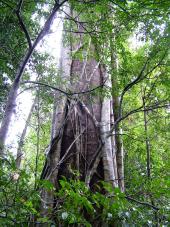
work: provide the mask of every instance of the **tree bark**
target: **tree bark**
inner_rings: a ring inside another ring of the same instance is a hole
[[[35,98],[32,105],[28,115],[27,119],[25,123],[25,126],[20,137],[20,139],[18,145],[17,153],[16,162],[16,167],[19,169],[21,165],[21,162],[23,154],[22,148],[23,150],[24,140],[26,135],[27,129],[29,125],[31,118],[36,102],[36,98]]]
[[[74,95],[65,97],[65,101],[59,100],[59,104],[55,104],[52,131],[52,141],[50,145],[44,169],[42,173],[42,179],[47,179],[52,182],[56,190],[60,188],[59,181],[63,175],[68,179],[71,178],[75,178],[74,171],[79,171],[79,179],[83,181],[93,190],[95,190],[95,186],[99,181],[103,180],[111,183],[113,188],[118,186],[118,182],[117,178],[118,174],[117,167],[117,163],[114,140],[111,136],[107,137],[110,130],[113,119],[113,105],[111,105],[112,97],[105,97],[103,98],[101,94],[97,95],[93,95],[90,93],[85,94],[81,93],[94,87],[103,85],[103,81],[105,81],[106,85],[111,86],[111,79],[110,75],[107,75],[104,65],[94,58],[89,58],[86,56],[82,60],[76,59],[75,54],[76,53],[83,50],[83,55],[86,50],[86,55],[87,55],[88,50],[83,49],[83,38],[81,33],[79,36],[76,32],[75,37],[78,42],[68,45],[67,58],[62,50],[62,58],[60,70],[61,72],[61,77],[64,77],[63,71],[67,74],[65,78],[63,78],[70,82],[70,87],[71,93],[79,93],[79,95]],[[54,192],[47,192],[43,189],[42,198],[42,214],[49,217],[56,208],[55,205],[55,201]],[[96,51],[92,42],[89,40],[89,46],[91,53],[95,52],[94,56],[96,56]],[[79,28],[80,32],[83,29],[80,24]],[[56,98],[61,96],[56,93]],[[60,107],[62,101],[62,107]],[[120,174],[122,177],[123,173]]]
[[[111,52],[111,67],[113,71],[112,78],[112,92],[113,110],[113,114],[114,122],[115,122],[119,119],[120,107],[119,97],[118,88],[117,76],[118,70],[118,62],[116,54],[116,50],[113,43],[112,37],[110,38]],[[115,135],[114,137],[115,141],[116,157],[118,182],[119,187],[123,193],[124,190],[124,161],[123,142],[121,137],[122,131],[122,130],[120,127],[119,123],[116,123],[114,131]]]
[[[60,160],[61,154],[61,146],[63,135],[63,133],[68,113],[69,112],[68,107],[67,97],[57,91],[56,90],[55,97],[55,101],[53,111],[53,115],[51,133],[51,141],[48,148],[46,152],[46,161],[41,175],[41,179],[45,179],[49,180],[53,184],[55,188],[58,188],[58,184],[57,180],[58,176],[58,171],[59,167],[58,164]],[[70,49],[62,45],[61,50],[61,55],[59,65],[60,75],[61,79],[68,81],[70,77],[71,62],[70,55]],[[41,207],[41,214],[44,216],[48,216],[52,214],[48,211],[50,210],[52,211],[54,204],[54,191],[50,191],[42,190],[41,195],[42,200]],[[62,90],[63,86],[61,82],[60,87]],[[68,83],[66,86],[70,85],[69,81]]]
[[[67,0],[63,0],[60,4],[56,3],[55,4],[52,11],[50,15],[45,23],[44,27],[42,29],[35,40],[32,46],[27,52],[20,65],[16,73],[16,77],[15,78],[9,94],[3,119],[1,124],[0,133],[0,156],[3,156],[4,154],[4,147],[8,131],[11,120],[12,115],[14,111],[16,103],[17,94],[19,87],[20,82],[26,66],[32,55],[34,51],[38,44],[48,32],[50,28],[50,26],[54,18],[56,13],[60,8]]]
[[[113,186],[113,187],[117,187],[116,175],[114,167],[114,159],[115,151],[113,150],[114,146],[112,143],[112,138],[107,136],[107,132],[109,132],[111,128],[111,108],[112,108],[110,104],[111,102],[111,98],[109,97],[110,98],[105,97],[102,103],[101,118],[101,136],[104,144],[103,147],[103,157],[102,155],[103,161],[104,175],[104,179],[106,182],[110,182]],[[111,87],[111,79],[109,75],[106,79],[107,80],[105,83],[106,86]]]
[[[151,166],[150,161],[150,144],[148,135],[148,131],[147,118],[147,112],[145,102],[145,98],[144,96],[142,101],[143,101],[144,112],[143,110],[144,124],[145,136],[146,152],[146,164],[147,176],[150,180],[151,175],[151,171],[150,171],[151,169],[150,164]]]

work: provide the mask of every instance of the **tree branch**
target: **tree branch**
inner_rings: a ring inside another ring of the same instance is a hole
[[[147,113],[147,111],[151,111],[155,109],[166,108],[170,106],[168,105],[170,104],[166,103],[163,105],[159,105],[162,103],[167,101],[168,100],[165,100],[161,101],[161,102],[151,106],[146,106],[145,109],[141,109],[143,108],[143,105],[138,108],[133,110],[121,117],[120,117],[115,121],[113,126],[108,134],[108,137],[111,136],[114,129],[116,125],[125,119],[129,116],[135,113],[146,111]]]
[[[8,3],[4,2],[6,1],[1,0],[1,3],[5,5],[11,9],[12,10],[13,10],[12,6]]]
[[[118,6],[121,10],[129,15],[129,12],[119,4],[112,0],[110,0],[114,5]]]
[[[30,85],[30,83],[34,84],[38,84],[38,85],[46,87],[50,89],[52,89],[56,91],[58,91],[62,93],[67,96],[79,95],[84,94],[90,93],[98,89],[99,88],[103,87],[105,85],[103,84],[102,84],[94,88],[84,91],[79,92],[75,92],[71,93],[73,92],[68,92],[61,89],[53,86],[51,85],[45,84],[47,83],[32,81],[24,81],[19,84],[25,84],[29,83]]]
[[[38,44],[48,32],[50,28],[50,26],[56,14],[56,13],[64,3],[65,3],[69,0],[64,0],[59,4],[55,4],[51,13],[50,14],[43,27],[37,36],[33,43],[31,48],[27,50],[17,70],[15,78],[12,85],[9,93],[7,103],[6,101],[6,106],[3,119],[2,119],[0,131],[0,156],[3,156],[4,154],[4,147],[5,141],[7,137],[7,133],[9,129],[9,125],[11,120],[13,109],[14,109],[17,95],[17,91],[18,91],[21,79],[26,66],[36,48]],[[21,6],[21,2],[18,6],[18,8],[19,10]]]
[[[149,71],[144,75],[143,74],[151,58],[151,53],[150,55],[146,61],[139,74],[131,83],[127,84],[123,90],[121,95],[120,98],[119,116],[120,118],[122,115],[122,105],[124,96],[126,92],[130,90],[133,86],[137,84],[142,80],[144,79],[158,67],[162,64],[161,63],[163,60],[165,56],[166,52],[164,54],[158,63]]]
[[[137,200],[131,197],[127,196],[125,196],[126,199],[134,202],[139,204],[147,206],[157,211],[159,210],[159,208],[149,203]]]
[[[20,1],[16,10],[17,11],[15,11],[19,21],[19,23],[25,35],[30,49],[32,48],[32,44],[30,36],[26,27],[24,23],[20,14],[21,13],[21,9],[23,1],[24,0],[20,0]]]

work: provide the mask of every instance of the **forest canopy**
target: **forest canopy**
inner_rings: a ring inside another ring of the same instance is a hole
[[[170,222],[170,178],[169,174],[170,160],[170,74],[169,67],[170,21],[170,4],[168,0],[48,0],[0,0],[0,157],[0,226],[116,226],[169,226]]]

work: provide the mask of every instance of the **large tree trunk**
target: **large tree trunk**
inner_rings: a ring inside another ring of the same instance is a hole
[[[76,44],[70,43],[65,53],[65,50],[61,51],[62,55],[60,72],[61,70],[61,75],[71,82],[69,88],[74,95],[66,97],[62,100],[58,93],[55,97],[60,100],[55,106],[52,130],[52,139],[47,156],[45,167],[44,167],[41,178],[50,180],[57,191],[59,188],[59,181],[63,175],[68,179],[74,177],[74,170],[79,171],[80,175],[79,178],[83,181],[93,190],[95,190],[95,184],[99,181],[103,180],[107,182],[111,183],[112,187],[118,187],[118,179],[117,163],[115,147],[115,139],[107,136],[113,122],[113,105],[111,105],[112,98],[105,97],[103,98],[101,94],[97,95],[92,94],[92,92],[84,92],[100,85],[102,87],[104,82],[109,86],[111,86],[111,80],[110,75],[107,75],[105,67],[94,58],[90,58],[84,57],[83,61],[75,58],[75,53],[83,49],[83,39],[81,34]],[[53,213],[55,205],[54,191],[48,192],[42,189],[42,204],[41,208],[42,214],[50,217]],[[95,49],[93,44],[90,39],[89,44],[90,51],[94,53]],[[80,24],[79,29],[81,32],[83,29]]]

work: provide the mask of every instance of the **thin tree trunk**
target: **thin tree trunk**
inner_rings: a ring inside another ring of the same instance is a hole
[[[104,144],[103,147],[103,157],[102,155],[103,162],[104,174],[104,178],[106,182],[110,182],[115,188],[117,186],[116,181],[116,175],[115,170],[113,164],[114,157],[113,156],[113,150],[112,138],[107,136],[107,134],[110,130],[111,126],[111,105],[110,107],[111,100],[109,96],[109,98],[105,97],[102,103],[101,118],[101,136]],[[109,87],[111,87],[111,80],[109,76],[108,75],[107,81],[104,83]]]
[[[123,144],[121,136],[122,134],[122,130],[119,125],[116,125],[115,128],[115,135],[116,151],[117,166],[118,180],[119,187],[123,193],[124,190],[124,159]],[[117,112],[119,105],[119,101],[118,97],[115,97],[113,96],[114,115],[115,122],[118,118]]]
[[[111,52],[111,66],[113,71],[112,78],[112,91],[113,109],[114,121],[116,122],[119,117],[119,108],[120,108],[118,92],[118,83],[117,81],[118,65],[116,53],[116,50],[113,43],[112,37],[110,38]],[[123,144],[121,136],[122,132],[122,130],[120,127],[119,123],[115,125],[114,133],[115,131],[115,142],[116,152],[117,168],[117,172],[119,188],[120,188],[123,193],[124,189],[124,159]]]
[[[147,119],[147,112],[145,106],[145,97],[143,97],[143,102],[144,112],[143,110],[144,118],[144,123],[145,135],[146,151],[146,164],[147,162],[146,166],[147,172],[147,176],[150,180],[151,173],[150,160],[150,146],[148,134],[148,130]]]
[[[147,115],[147,113],[145,101],[145,97],[142,98],[144,110],[143,112],[144,122],[145,137],[146,151],[146,168],[148,180],[150,181],[152,180],[151,177],[151,153],[150,142],[148,132]],[[157,227],[159,226],[159,220],[157,211],[154,211],[155,225]],[[152,205],[155,206],[155,204],[152,194],[149,194],[149,197]]]
[[[44,26],[38,35],[34,42],[32,46],[27,52],[17,71],[16,76],[15,78],[9,94],[8,98],[4,115],[1,125],[0,132],[0,156],[3,156],[4,154],[4,147],[8,131],[11,120],[12,115],[14,111],[16,103],[17,94],[19,87],[20,82],[26,66],[32,55],[34,51],[38,44],[48,32],[50,28],[50,26],[54,18],[56,13],[60,8],[67,0],[63,0],[63,2],[59,4],[57,2],[54,6],[53,9]]]
[[[38,169],[39,156],[40,148],[40,91],[38,86],[37,94],[36,94],[37,96],[36,105],[37,103],[36,108],[36,122],[37,120],[36,129],[36,149],[35,164],[34,176],[35,178],[34,189],[36,190],[37,185],[37,181],[38,177],[37,179]]]
[[[22,132],[19,142],[17,151],[16,164],[17,168],[19,169],[21,165],[21,160],[23,155],[23,151],[22,151],[24,143],[24,140],[26,135],[27,129],[29,125],[31,118],[36,102],[36,98],[35,98],[31,107],[26,121],[25,126]]]
[[[9,94],[4,115],[1,125],[0,132],[0,156],[4,156],[4,146],[6,139],[8,131],[9,126],[14,109],[16,105],[15,103],[16,101],[17,92],[19,84],[17,83],[19,82],[14,81],[14,82]]]
[[[117,159],[116,157],[117,153],[116,155],[117,150],[116,148],[115,130],[113,131],[113,135],[111,136],[112,142],[113,158],[113,163],[115,175],[116,180],[115,178],[116,185],[120,185],[118,183],[118,178],[117,163]],[[110,106],[111,104],[110,110],[111,108],[111,126],[114,125],[114,118],[113,107],[113,103],[111,100]],[[112,98],[113,100],[113,97]]]

